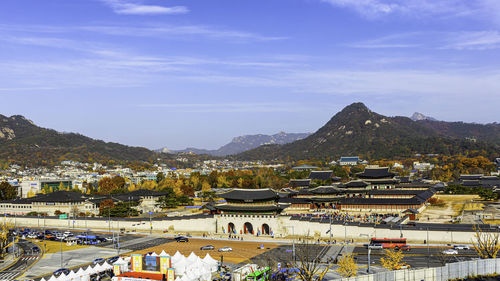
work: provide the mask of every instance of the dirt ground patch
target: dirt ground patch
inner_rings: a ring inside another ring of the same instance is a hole
[[[481,209],[484,205],[475,201],[480,199],[478,195],[436,195],[435,198],[443,201],[443,204],[437,205],[432,205],[427,207],[419,216],[419,221],[423,222],[444,223],[451,223],[465,208],[472,210]]]
[[[189,242],[172,242],[138,251],[134,252],[135,253],[144,254],[153,251],[159,254],[163,250],[170,255],[174,255],[176,251],[177,251],[186,256],[193,252],[202,258],[208,253],[215,259],[221,260],[220,259],[221,254],[224,258],[224,262],[233,263],[235,264],[246,261],[255,256],[263,253],[278,246],[276,243],[264,243],[253,241],[231,241],[217,240],[195,239],[189,239]],[[216,250],[200,250],[200,246],[213,245]],[[218,252],[217,250],[223,247],[230,247],[234,250],[230,252]],[[262,244],[264,245],[264,249],[257,249]]]

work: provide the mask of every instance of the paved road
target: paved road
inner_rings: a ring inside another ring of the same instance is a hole
[[[459,250],[457,255],[446,255],[442,254],[442,251],[450,247],[437,247],[429,248],[429,253],[426,247],[421,248],[413,248],[409,251],[404,251],[404,262],[408,263],[413,268],[423,268],[428,266],[432,267],[441,266],[447,263],[470,260],[477,258],[479,258],[474,250]],[[366,247],[356,247],[353,252],[358,264],[363,265],[367,264],[368,260]],[[375,264],[380,265],[380,258],[384,256],[384,250],[378,249],[373,249],[370,256],[372,265]]]
[[[7,268],[0,272],[0,281],[6,281],[13,280],[24,272],[26,268],[30,266],[37,261],[40,257],[40,253],[32,253],[31,249],[35,246],[37,246],[33,243],[25,240],[20,240],[16,245],[22,248],[23,252],[23,256],[16,262]]]

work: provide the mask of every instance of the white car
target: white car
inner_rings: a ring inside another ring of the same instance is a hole
[[[454,248],[452,249],[459,250],[468,250],[471,248],[467,245],[454,245]]]
[[[227,252],[232,251],[232,248],[230,247],[222,247],[224,248],[219,248],[218,251],[221,252]]]
[[[442,254],[449,255],[457,255],[458,253],[458,251],[454,249],[446,249],[448,250],[444,250],[442,253]]]
[[[31,233],[26,236],[31,239],[35,239],[39,236],[38,235],[34,233]]]
[[[371,244],[367,246],[369,247],[367,248],[372,249],[383,249],[383,245],[381,244]]]
[[[69,237],[74,235],[69,231],[65,231],[67,232],[64,232],[63,236],[64,234],[64,237]]]

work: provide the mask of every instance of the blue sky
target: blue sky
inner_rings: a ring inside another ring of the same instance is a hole
[[[500,1],[488,0],[191,0],[1,0],[0,5],[0,96],[3,115],[21,114],[42,126],[68,132],[78,132],[94,138],[151,148],[166,147],[176,149],[187,147],[216,148],[243,134],[315,131],[346,105],[359,100],[380,114],[410,116],[415,110],[442,120],[486,123],[499,121],[497,113],[500,102]]]

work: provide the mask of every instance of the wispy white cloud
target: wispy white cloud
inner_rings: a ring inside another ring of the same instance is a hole
[[[94,32],[110,35],[134,37],[142,37],[167,38],[169,39],[181,36],[200,36],[217,39],[226,38],[226,39],[247,40],[267,41],[282,40],[287,39],[287,37],[279,36],[267,36],[249,32],[230,30],[208,26],[200,25],[182,25],[152,24],[153,25],[131,26],[107,25],[101,25],[83,26],[79,28],[82,30]]]
[[[460,32],[454,33],[446,39],[446,44],[441,47],[443,49],[472,50],[479,50],[496,49],[500,48],[500,32],[492,30],[488,31],[482,31]]]
[[[152,23],[151,24],[125,25],[102,24],[98,25],[64,26],[36,25],[18,25],[0,24],[0,30],[6,34],[14,34],[16,37],[19,33],[30,34],[41,34],[45,33],[49,34],[78,33],[94,33],[117,36],[130,37],[150,37],[156,39],[183,39],[187,37],[197,38],[202,37],[219,40],[224,39],[231,41],[245,42],[250,41],[272,41],[289,39],[285,36],[269,36],[256,33],[229,29],[222,27],[203,25],[176,25],[159,23],[157,24]]]
[[[303,104],[293,103],[284,103],[277,102],[273,103],[206,103],[202,104],[188,103],[181,104],[177,103],[173,104],[144,104],[138,105],[138,107],[149,108],[166,108],[170,111],[175,112],[200,113],[230,112],[233,113],[258,112],[305,112],[313,110],[317,110],[317,107],[304,106]]]
[[[437,32],[411,32],[391,35],[364,41],[346,44],[347,47],[371,49],[406,48],[439,49],[472,50],[481,50],[496,49],[500,48],[500,32],[493,30],[481,30],[479,31],[459,31]]]
[[[155,5],[151,5],[143,4],[143,1],[139,0],[99,0],[110,7],[114,12],[118,14],[133,15],[147,15],[170,14],[184,14],[189,12],[188,8],[184,6],[176,6],[168,7]]]
[[[349,8],[368,18],[377,18],[388,15],[401,15],[415,17],[419,17],[432,15],[451,16],[465,16],[474,12],[478,5],[476,0],[467,1],[455,0],[401,0],[397,1],[391,0],[319,0],[325,2],[337,7]]]

